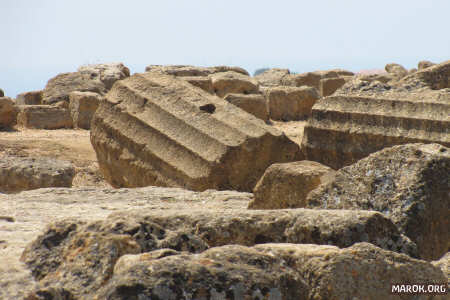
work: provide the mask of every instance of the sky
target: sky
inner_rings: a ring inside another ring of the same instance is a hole
[[[163,1],[141,0],[0,0],[0,86],[7,96],[13,97],[22,92],[43,89],[48,80],[60,73],[75,71],[80,65],[111,62],[123,62],[133,72],[144,72],[146,66],[152,64],[187,64],[205,66],[224,65],[241,66],[252,74],[257,68],[270,67],[288,68],[294,72],[303,72],[339,68],[355,71],[363,69],[383,69],[386,63],[397,62],[408,68],[416,67],[419,60],[441,62],[450,59],[450,0],[379,0],[375,1],[353,0],[277,1],[229,0],[225,1],[207,0],[167,0]]]

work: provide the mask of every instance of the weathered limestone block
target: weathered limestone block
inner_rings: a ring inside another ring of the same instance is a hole
[[[440,269],[427,262],[413,259],[406,256],[387,251],[366,243],[360,243],[348,248],[342,249],[331,246],[280,244],[267,244],[250,247],[235,245],[213,248],[196,255],[165,249],[136,255],[130,254],[123,256],[118,260],[112,276],[106,285],[97,290],[92,290],[88,298],[105,299],[242,299],[397,299],[398,295],[391,294],[391,284],[402,282],[428,282],[438,284],[445,284],[445,277]],[[444,294],[433,299],[446,299]]]
[[[366,81],[370,82],[377,81],[384,83],[387,83],[393,80],[394,80],[394,78],[391,74],[387,73],[382,73],[378,74],[367,74],[357,75],[357,79],[358,79],[362,81]]]
[[[254,77],[258,82],[261,86],[278,86],[283,85],[283,78],[291,73],[288,69],[282,69],[274,68],[265,71],[262,73]]]
[[[320,80],[319,87],[320,94],[323,98],[332,94],[338,89],[346,83],[345,79],[341,77],[336,77],[338,78],[324,78]]]
[[[70,220],[58,221],[49,225],[43,234],[37,237],[23,252],[22,259],[30,268],[33,275],[40,282],[41,286],[61,288],[82,298],[104,286],[112,276],[124,268],[124,262],[117,261],[127,254],[146,253],[156,250],[166,253],[162,256],[172,255],[178,251],[201,253],[209,248],[232,244],[251,246],[262,243],[305,243],[334,244],[344,248],[361,241],[369,241],[389,249],[414,254],[415,246],[411,241],[399,234],[392,222],[377,212],[359,211],[346,211],[310,210],[304,209],[272,211],[248,211],[235,209],[167,210],[160,210],[140,210],[121,212],[110,215],[106,220],[89,222]]]
[[[206,76],[183,76],[182,79],[185,80],[191,84],[202,89],[203,90],[211,94],[214,94],[214,89],[212,83],[211,78],[210,78]]]
[[[297,74],[288,74],[282,78],[282,84],[288,86],[298,86],[296,87],[304,86],[308,86],[316,88],[318,90],[320,90],[320,79],[335,78],[348,76],[352,76],[355,74],[349,71],[338,69],[329,70],[309,72],[305,73]]]
[[[43,95],[42,104],[52,104],[63,101],[69,103],[69,94],[74,91],[88,91],[98,93],[105,93],[106,91],[104,84],[95,76],[91,78],[89,74],[85,73],[75,72],[69,73],[62,73],[53,78],[48,81],[46,86],[43,91]]]
[[[399,64],[394,63],[390,63],[385,66],[386,73],[387,72],[392,75],[397,79],[400,79],[404,77],[408,74],[408,70],[407,70],[402,66]]]
[[[405,255],[381,249],[368,243],[359,243],[347,248],[341,249],[332,246],[267,244],[254,246],[254,249],[281,259],[287,262],[287,267],[293,267],[307,279],[309,290],[308,299],[399,299],[399,295],[392,294],[391,285],[406,282],[428,282],[440,285],[445,284],[445,277],[442,271],[428,262],[411,258]],[[432,297],[434,299],[445,299],[446,295]],[[429,298],[427,294],[423,299]]]
[[[320,80],[322,79],[322,75],[317,72],[306,72],[308,73],[296,74],[290,74],[284,77],[282,81],[283,85],[290,86],[300,87],[303,86],[307,86],[316,88],[318,91],[320,88]]]
[[[75,173],[74,168],[70,162],[47,158],[28,158],[5,155],[0,158],[0,192],[5,193],[14,193],[27,190],[49,187],[70,187]]]
[[[320,99],[313,107],[311,117],[305,127],[302,143],[302,148],[305,153],[306,159],[320,162],[335,169],[351,164],[368,155],[384,148],[400,144],[421,142],[426,143],[439,143],[446,146],[450,146],[450,97],[440,97],[430,97],[425,92],[421,98],[419,93],[417,98],[412,98],[408,94],[396,96],[396,94],[376,97],[371,96],[335,95]],[[376,82],[372,82],[368,88],[375,88]],[[379,89],[385,89],[381,85]]]
[[[70,93],[69,98],[70,98],[69,109],[73,122],[73,126],[76,128],[90,129],[90,123],[93,116],[102,98],[102,96],[96,93],[90,92],[80,92],[77,91]]]
[[[450,88],[450,60],[431,66],[427,68],[420,70],[413,74],[407,76],[402,79],[402,82],[406,84],[408,83],[417,85],[417,83],[421,84],[426,87],[435,90]]]
[[[187,76],[206,76],[217,73],[231,71],[239,73],[247,76],[250,74],[242,68],[238,67],[225,66],[205,67],[194,66],[186,65],[148,65],[145,70],[147,72],[159,72],[164,74],[182,77]]]
[[[254,79],[252,77],[235,72],[230,71],[228,72],[223,72],[217,73],[210,75],[214,91],[219,97],[223,97],[227,94],[231,93],[248,94],[257,93],[259,87],[258,82]]]
[[[381,212],[392,220],[404,234],[417,243],[419,250],[420,257],[430,260],[439,258],[448,251],[450,244],[450,228],[449,224],[450,206],[450,149],[437,144],[408,144],[393,147],[374,153],[352,165],[339,170],[332,181],[319,187],[308,195],[308,207],[315,207],[325,209],[358,209],[373,210]]]
[[[40,91],[33,91],[22,93],[18,95],[17,94],[16,105],[41,105],[42,101],[43,91],[39,90]]]
[[[224,98],[224,100],[238,107],[260,119],[267,122],[269,118],[268,104],[266,98],[261,94],[251,94],[247,95],[243,94],[227,94]]]
[[[14,106],[14,102],[11,98],[7,97],[0,97],[0,129],[6,128],[10,128],[12,126],[16,123],[17,111],[16,107]]]
[[[418,64],[417,70],[418,68],[418,70],[422,70],[424,69],[435,65],[435,63],[432,63],[434,62],[423,60],[425,61],[420,61]]]
[[[109,63],[105,64],[95,64],[85,65],[78,68],[78,72],[82,74],[86,74],[92,78],[97,78],[105,85],[105,89],[107,90],[111,89],[112,85],[117,81],[125,78],[130,76],[130,72],[128,68],[122,63]]]
[[[74,91],[86,92],[87,91],[102,94],[106,93],[112,86],[115,81],[129,77],[129,69],[120,63],[112,63],[110,64],[104,64],[90,65],[79,67],[78,72],[64,73],[60,74],[49,80],[43,92],[42,104],[52,104],[63,101],[69,103],[69,94]]]
[[[209,94],[181,79],[155,72],[148,72],[136,75],[116,83],[97,110],[91,123],[91,141],[96,152],[100,168],[108,182],[116,187],[132,187],[153,185],[162,186],[184,187],[192,190],[221,189],[231,189],[250,192],[269,164],[296,160],[300,155],[298,145],[292,142],[282,133],[224,100]]]
[[[49,129],[72,128],[73,124],[71,116],[69,110],[61,107],[45,105],[19,105],[18,107],[17,122],[18,126],[26,128],[45,129]]]
[[[316,101],[320,98],[318,91],[314,88],[305,86],[299,87],[280,86],[280,87],[269,88],[266,93],[269,101],[269,110],[270,118],[274,120],[281,120],[285,121],[306,119],[311,114],[311,110]]]
[[[254,200],[249,204],[249,208],[254,209],[273,209],[292,208],[305,207],[308,193],[324,182],[331,180],[334,174],[333,170],[317,162],[305,161],[299,161],[297,162],[273,164],[268,168],[254,189]]]

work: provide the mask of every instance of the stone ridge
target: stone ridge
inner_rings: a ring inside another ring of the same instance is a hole
[[[295,160],[299,158],[299,148],[282,133],[260,120],[220,98],[213,96],[181,79],[156,72],[146,72],[117,82],[100,105],[91,124],[91,141],[97,154],[100,167],[106,178],[115,187],[133,187],[151,185],[181,187],[195,190],[216,189],[232,189],[244,191],[250,191],[264,171],[269,165],[275,162]]]
[[[302,144],[307,159],[317,161],[336,169],[349,165],[366,156],[383,148],[405,143],[439,143],[445,146],[450,146],[450,99],[442,99],[438,101],[430,102],[411,99],[390,99],[356,96],[347,96],[337,95],[320,99],[312,109],[312,116],[305,128]]]
[[[182,251],[186,254],[191,253],[198,253],[224,245],[239,245],[250,246],[269,243],[285,243],[335,245],[342,247],[347,247],[362,241],[367,241],[388,249],[414,255],[415,245],[410,240],[399,234],[392,222],[377,212],[361,211],[335,211],[302,209],[275,211],[242,211],[235,209],[215,210],[201,209],[185,211],[164,209],[149,211],[137,210],[112,214],[104,220],[89,222],[67,219],[51,223],[42,234],[29,244],[23,253],[22,260],[27,264],[36,280],[40,280],[40,285],[53,288],[62,287],[81,298],[105,285],[112,276],[121,268],[117,262],[123,255],[144,253],[151,256],[154,251]]]

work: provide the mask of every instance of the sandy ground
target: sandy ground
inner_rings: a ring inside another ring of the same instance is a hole
[[[26,129],[26,130],[0,132],[0,157],[5,154],[26,157],[49,157],[72,162],[77,173],[73,181],[73,187],[87,186],[110,187],[103,177],[99,171],[95,152],[90,142],[90,134],[89,130],[75,129],[45,130]]]

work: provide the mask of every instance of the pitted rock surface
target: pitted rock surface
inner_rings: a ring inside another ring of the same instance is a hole
[[[353,209],[376,210],[393,220],[403,233],[417,243],[421,257],[427,259],[437,259],[447,252],[450,246],[450,228],[449,224],[450,206],[450,149],[438,144],[408,144],[393,147],[374,153],[354,164],[339,170],[332,181],[319,187],[308,195],[308,207],[314,207],[324,209]]]

